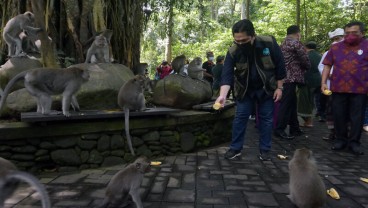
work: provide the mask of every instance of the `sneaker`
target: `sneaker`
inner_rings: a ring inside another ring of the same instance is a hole
[[[271,160],[271,156],[269,151],[265,152],[261,152],[258,157],[260,157],[258,158],[262,161],[270,161]]]
[[[230,149],[225,153],[225,156],[224,154],[225,159],[227,159],[231,160],[241,155],[241,151],[237,151]]]

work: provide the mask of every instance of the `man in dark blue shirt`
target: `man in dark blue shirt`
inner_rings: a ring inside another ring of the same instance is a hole
[[[270,154],[272,138],[273,116],[274,102],[281,100],[283,85],[283,80],[286,75],[284,61],[281,50],[276,41],[272,36],[256,36],[252,22],[244,18],[233,25],[232,32],[234,39],[234,44],[229,49],[226,56],[222,74],[220,94],[216,101],[223,106],[228,92],[233,85],[234,89],[234,95],[236,102],[236,111],[232,129],[232,139],[229,150],[225,154],[225,159],[233,159],[241,155],[244,142],[247,123],[253,109],[254,103],[256,103],[259,120],[259,127],[260,137],[259,148],[260,152],[259,157],[262,160],[271,160]]]

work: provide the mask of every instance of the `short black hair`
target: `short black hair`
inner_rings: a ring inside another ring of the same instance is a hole
[[[299,33],[300,31],[300,30],[299,26],[296,25],[292,25],[288,27],[287,30],[287,35]]]
[[[232,34],[237,33],[245,32],[247,35],[251,36],[255,36],[255,30],[253,24],[250,20],[246,19],[244,19],[235,23],[232,28]]]
[[[353,21],[349,23],[344,26],[344,29],[348,28],[346,27],[359,26],[361,32],[365,32],[365,26],[363,22],[357,21]]]
[[[306,43],[305,46],[309,49],[316,49],[317,47],[317,43],[314,41],[310,41]]]
[[[226,58],[223,56],[217,56],[216,59],[217,64],[218,63],[224,60]]]

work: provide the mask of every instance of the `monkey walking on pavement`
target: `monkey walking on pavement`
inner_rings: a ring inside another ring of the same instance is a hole
[[[142,202],[140,197],[139,190],[145,173],[150,171],[150,161],[145,157],[143,156],[136,159],[133,163],[128,165],[122,170],[115,174],[110,181],[106,189],[105,196],[104,200],[100,206],[100,208],[106,208],[110,206],[114,207],[128,204],[129,195],[131,197],[137,208],[143,208]]]
[[[14,192],[18,187],[19,183],[22,181],[26,182],[34,188],[40,195],[42,203],[42,208],[50,208],[51,204],[47,193],[43,185],[39,181],[39,180],[30,174],[22,171],[18,171],[15,165],[9,161],[1,157],[0,158],[0,208],[3,208],[6,200],[11,197]]]

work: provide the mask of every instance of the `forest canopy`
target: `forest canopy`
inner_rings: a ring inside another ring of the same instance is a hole
[[[368,24],[368,2],[364,0],[243,0],[115,0],[108,1],[98,0],[48,0],[42,1],[20,0],[0,0],[1,21],[2,29],[10,18],[26,11],[33,11],[34,4],[41,2],[42,16],[46,25],[47,33],[52,39],[57,51],[58,58],[63,66],[83,62],[90,39],[105,29],[110,29],[114,31],[111,42],[113,55],[117,63],[121,63],[132,68],[140,62],[148,63],[152,73],[154,68],[163,60],[171,61],[175,56],[184,54],[190,59],[198,56],[204,58],[206,51],[213,51],[215,55],[225,55],[227,48],[232,44],[231,28],[234,23],[243,18],[249,18],[254,24],[257,34],[272,35],[280,42],[285,38],[286,28],[294,23],[302,28],[302,42],[313,40],[318,43],[318,48],[321,52],[327,49],[330,43],[327,36],[328,32],[344,25],[353,20],[357,20]],[[6,45],[1,38],[0,64],[3,64],[6,58]]]

